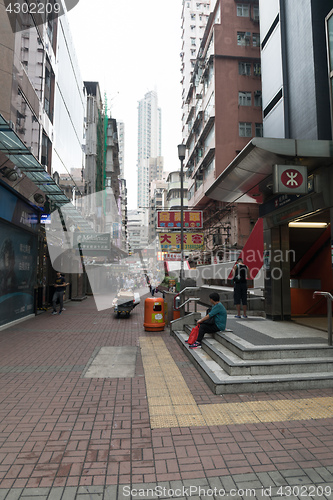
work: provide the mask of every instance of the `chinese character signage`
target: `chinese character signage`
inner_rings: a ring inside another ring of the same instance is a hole
[[[159,233],[159,239],[161,251],[172,253],[179,253],[181,250],[181,233],[174,232],[170,233]],[[202,250],[204,247],[204,237],[203,233],[192,232],[194,233],[186,233],[182,236],[184,237],[183,244],[184,251]]]
[[[181,211],[158,211],[158,215],[157,228],[181,228]],[[183,228],[201,229],[203,226],[203,220],[202,211],[191,211],[185,210],[183,213]]]
[[[307,167],[303,166],[285,165],[273,165],[273,193],[300,194],[305,194],[308,192]]]

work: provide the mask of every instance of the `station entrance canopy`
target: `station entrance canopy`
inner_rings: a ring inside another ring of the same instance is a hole
[[[238,202],[248,203],[250,202],[263,203],[263,192],[268,195],[273,193],[266,187],[271,183],[273,165],[280,164],[307,165],[309,175],[317,168],[333,164],[333,141],[325,141],[284,139],[264,138],[254,138],[247,145],[219,176],[213,184],[205,193],[209,198],[229,203]]]

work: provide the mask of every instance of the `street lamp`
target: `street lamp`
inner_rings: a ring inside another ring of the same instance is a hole
[[[184,243],[183,239],[184,229],[184,216],[183,195],[184,191],[183,186],[183,165],[186,153],[186,146],[183,144],[179,144],[178,147],[178,156],[181,163],[181,219],[181,257],[180,280],[180,290],[184,289],[183,288],[184,272]]]

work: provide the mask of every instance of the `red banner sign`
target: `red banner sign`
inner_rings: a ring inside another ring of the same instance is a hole
[[[181,211],[158,211],[157,228],[164,228],[168,229],[173,228],[181,228]],[[183,227],[186,228],[199,229],[203,227],[203,215],[202,211],[191,211],[185,210],[183,213]]]

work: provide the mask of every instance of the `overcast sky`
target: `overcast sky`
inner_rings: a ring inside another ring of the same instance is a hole
[[[130,209],[136,208],[137,194],[136,190],[137,180],[136,164],[137,154],[137,102],[144,97],[145,93],[151,90],[157,90],[159,106],[162,111],[162,154],[164,158],[164,167],[166,171],[176,170],[180,166],[177,153],[177,145],[182,142],[181,133],[181,87],[180,83],[181,19],[182,0],[95,0],[80,0],[77,6],[68,13],[69,21],[83,80],[92,81],[99,81],[102,93],[106,92],[112,117],[125,122],[125,175],[128,186],[128,204]]]

